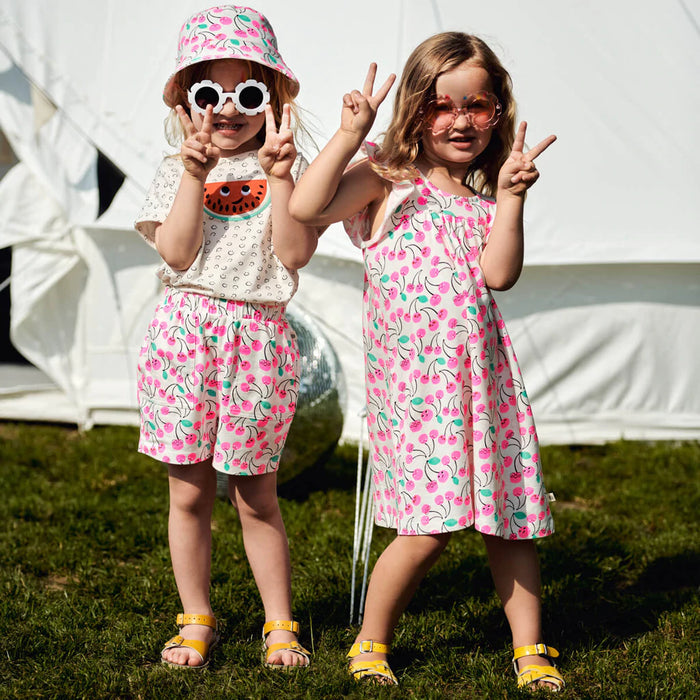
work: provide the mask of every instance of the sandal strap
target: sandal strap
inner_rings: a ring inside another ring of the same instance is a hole
[[[390,645],[371,640],[363,640],[352,645],[346,657],[352,658],[360,654],[376,652],[377,653],[382,653],[389,654],[391,649]],[[367,663],[374,663],[372,662],[364,662]]]
[[[513,662],[525,656],[536,656],[534,655],[545,656],[551,658],[556,658],[559,656],[559,652],[554,648],[543,643],[538,643],[538,644],[522,646],[515,649],[513,656]]]
[[[367,678],[376,677],[388,680],[395,685],[400,685],[396,677],[386,661],[379,660],[373,661],[360,661],[350,664],[348,670],[355,680],[359,680],[363,678]]]
[[[191,649],[200,656],[202,662],[205,662],[208,650],[210,645],[206,642],[199,640],[186,639],[180,635],[176,635],[167,642],[164,646],[161,653],[171,648],[179,647],[183,647]]]
[[[274,653],[280,651],[290,651],[301,655],[309,659],[310,652],[303,647],[298,641],[291,641],[289,642],[284,642],[273,644],[266,648],[266,660]]]
[[[532,664],[526,666],[517,673],[518,683],[518,687],[525,687],[541,681],[549,683],[555,686],[558,691],[565,687],[566,684],[562,675],[556,667],[552,666],[540,666]]]
[[[192,624],[206,626],[216,630],[217,628],[217,621],[215,616],[200,614],[189,614],[181,613],[177,615],[176,622],[179,628]]]
[[[297,635],[299,632],[299,623],[295,621],[285,620],[272,620],[264,623],[263,630],[263,639],[271,632],[277,630],[282,630],[289,631]]]

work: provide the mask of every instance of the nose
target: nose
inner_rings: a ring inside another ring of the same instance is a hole
[[[225,96],[223,105],[219,114],[225,116],[235,116],[239,114],[232,97],[228,96]]]
[[[453,126],[460,128],[465,128],[471,126],[473,122],[472,116],[466,108],[461,109],[456,109],[455,112],[456,114]]]

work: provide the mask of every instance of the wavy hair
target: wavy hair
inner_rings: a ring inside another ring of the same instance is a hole
[[[270,92],[270,100],[276,124],[279,129],[282,115],[282,108],[285,103],[290,105],[292,121],[292,128],[296,136],[301,132],[309,134],[300,119],[300,109],[294,100],[293,83],[281,73],[268,67],[252,61],[244,61],[248,68],[249,77],[265,84]],[[165,134],[167,142],[172,146],[179,148],[185,138],[184,130],[174,108],[179,103],[190,116],[190,107],[187,97],[188,90],[194,84],[208,78],[212,61],[203,61],[184,68],[175,75],[174,82],[176,93],[176,99],[172,104],[168,104],[171,110],[165,120]],[[265,138],[265,124],[256,135],[262,144]],[[220,60],[233,60],[231,59],[216,59]]]
[[[492,133],[488,146],[470,165],[463,183],[488,196],[495,196],[499,170],[509,155],[513,145],[516,111],[510,76],[490,47],[481,38],[460,32],[443,32],[429,38],[416,47],[408,59],[397,88],[392,119],[384,135],[373,168],[382,176],[391,180],[411,179],[417,175],[415,161],[422,152],[422,137],[424,129],[424,108],[428,101],[436,96],[435,84],[438,77],[465,62],[487,70],[495,93],[502,107],[502,114]]]

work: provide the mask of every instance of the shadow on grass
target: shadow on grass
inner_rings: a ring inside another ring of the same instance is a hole
[[[297,502],[305,502],[312,493],[334,490],[354,492],[356,487],[357,463],[357,446],[349,444],[340,444],[331,449],[314,463],[292,478],[278,485],[278,495],[283,498]]]
[[[626,641],[655,630],[662,615],[681,610],[695,599],[700,581],[700,553],[688,548],[673,555],[655,555],[642,549],[643,533],[615,527],[614,512],[601,522],[601,513],[595,509],[583,512],[562,509],[556,516],[560,534],[540,543],[544,597],[544,634],[549,643],[569,651],[603,644],[617,648]],[[438,619],[455,611],[462,622],[461,628],[449,628],[430,621],[426,626],[426,635],[462,649],[479,647],[500,650],[509,636],[508,626],[495,594],[481,538],[473,533],[458,533],[439,562],[417,591],[407,611],[414,619]],[[354,493],[356,486],[357,453],[355,446],[341,445],[328,460],[320,462],[280,487],[280,497],[302,503],[314,493],[335,490]],[[347,627],[348,604],[332,593],[325,595],[321,592],[300,613],[329,626]],[[395,662],[398,669],[425,658],[412,642],[406,647],[399,632]],[[571,448],[568,453],[587,460],[599,459],[606,454],[606,447]],[[392,537],[392,533],[376,528],[372,562]],[[468,609],[463,607],[463,601],[469,601]]]

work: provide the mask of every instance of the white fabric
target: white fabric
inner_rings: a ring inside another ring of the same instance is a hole
[[[208,175],[204,193],[203,242],[194,261],[187,270],[174,270],[164,261],[156,273],[163,283],[183,291],[191,291],[209,296],[265,304],[287,304],[298,287],[298,272],[286,268],[274,252],[272,233],[271,200],[267,179],[254,150],[226,158],[221,158]],[[155,247],[155,231],[157,224],[164,222],[171,210],[185,170],[182,159],[167,157],[161,162],[136,221],[136,228],[150,245]],[[229,210],[228,202],[219,212],[211,211],[210,195],[224,202],[246,199],[246,205]],[[298,154],[290,174],[296,182],[308,164],[303,156]],[[252,194],[255,198],[254,208],[249,208]]]
[[[339,22],[334,3],[253,2],[273,22],[284,59],[301,81],[300,100],[322,146],[338,125],[342,92],[361,85],[370,60],[379,63],[379,82],[391,71],[399,72],[413,46],[436,31],[455,28],[479,34],[494,48],[512,74],[521,117],[527,119],[530,144],[553,132],[559,140],[537,160],[543,176],[528,196],[526,211],[526,269],[516,289],[499,297],[530,393],[542,441],[590,441],[619,437],[668,438],[700,436],[699,364],[700,252],[700,152],[696,118],[700,111],[700,4],[699,0],[563,3],[558,0],[482,2],[463,0],[356,2]],[[177,33],[184,17],[203,6],[193,0],[34,1],[6,0],[0,6],[0,125],[21,163],[0,184],[0,246],[14,245],[12,334],[15,345],[50,377],[70,407],[56,412],[86,423],[135,414],[134,359],[159,283],[153,274],[157,259],[130,228],[157,165],[169,149],[163,137],[162,85],[174,66]],[[323,235],[317,256],[303,272],[295,301],[321,320],[342,362],[349,390],[344,437],[358,437],[363,391],[360,335],[361,258],[337,224]],[[97,217],[96,148],[127,176],[107,214]],[[30,411],[25,380],[1,389],[0,416],[46,416],[46,406]],[[391,109],[392,91],[369,138],[380,135]],[[314,157],[310,142],[302,143],[308,158]]]

